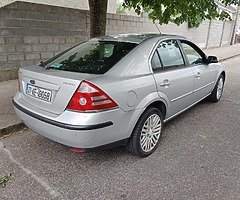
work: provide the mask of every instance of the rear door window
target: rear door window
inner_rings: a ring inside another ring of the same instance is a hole
[[[159,56],[157,51],[155,51],[151,60],[151,65],[153,70],[161,69],[162,68],[162,64],[161,64]]]
[[[158,52],[164,69],[167,69],[175,67],[180,67],[185,66],[184,60],[179,46],[177,41],[175,40],[167,40],[160,43],[157,49]]]
[[[94,74],[104,74],[132,50],[138,45],[134,43],[123,42],[111,41],[95,40],[93,41],[89,41],[81,44],[69,50],[53,59],[51,59],[45,63],[50,68],[66,71]]]

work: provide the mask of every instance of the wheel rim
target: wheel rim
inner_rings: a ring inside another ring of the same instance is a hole
[[[140,143],[141,147],[144,152],[148,152],[152,150],[157,144],[159,140],[161,133],[161,128],[162,126],[160,117],[156,114],[153,114],[146,120],[143,126],[140,137]]]
[[[220,99],[222,95],[223,87],[223,80],[224,79],[220,78],[217,86],[217,99]]]

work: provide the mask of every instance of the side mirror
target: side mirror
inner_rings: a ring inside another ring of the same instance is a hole
[[[219,62],[217,57],[215,56],[208,56],[207,61],[208,64],[213,63],[218,63]]]

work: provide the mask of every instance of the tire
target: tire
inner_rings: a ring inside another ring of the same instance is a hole
[[[223,89],[224,87],[224,76],[222,75],[220,75],[216,84],[212,92],[208,98],[208,100],[214,103],[219,102],[222,96]]]
[[[150,107],[142,114],[137,123],[128,142],[127,146],[127,150],[132,154],[139,157],[146,157],[152,154],[157,148],[159,144],[162,135],[163,121],[163,117],[161,112],[156,108]],[[152,128],[147,128],[147,124],[152,126]]]

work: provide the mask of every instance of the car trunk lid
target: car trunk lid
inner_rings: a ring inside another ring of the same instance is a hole
[[[27,67],[19,69],[19,80],[23,99],[28,103],[40,109],[56,114],[60,114],[64,111],[72,96],[79,86],[82,80],[90,80],[99,76],[100,75],[87,74],[70,72],[62,71],[51,69],[48,70],[42,67],[38,66],[33,66],[31,67]],[[51,99],[43,98],[44,94],[48,96],[48,92],[51,96]],[[34,96],[32,91],[30,91],[35,89]]]

